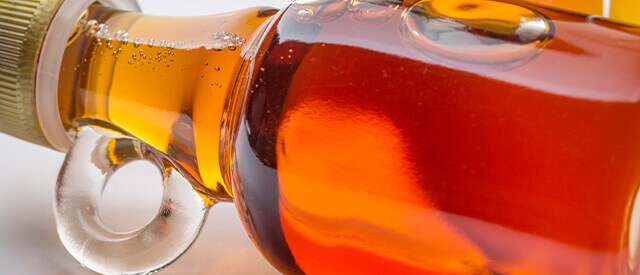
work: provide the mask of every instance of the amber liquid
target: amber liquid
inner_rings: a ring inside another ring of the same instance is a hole
[[[524,56],[501,60],[501,50],[474,60],[434,54],[420,40],[420,29],[406,29],[410,3],[395,1],[359,8],[345,1],[328,1],[321,5],[296,4],[267,21],[272,12],[254,8],[224,17],[162,18],[115,12],[96,5],[86,16],[108,24],[112,35],[79,36],[69,42],[61,75],[60,106],[62,117],[70,131],[89,123],[115,128],[139,138],[166,154],[202,185],[195,188],[214,201],[234,199],[252,240],[273,265],[284,273],[491,274],[598,274],[637,273],[638,219],[636,195],[640,181],[640,29],[524,4],[517,7],[532,10],[551,22],[545,42],[522,47],[508,38],[478,33],[492,43]],[[215,33],[232,31],[247,42],[238,48],[221,47]],[[481,1],[470,1],[457,12],[473,11]],[[127,31],[129,37],[108,40],[119,28]],[[468,57],[474,48],[458,51]]]
[[[493,71],[490,65],[469,68],[457,62],[435,61],[416,49],[400,33],[402,7],[384,21],[371,26],[349,12],[340,13],[320,24],[300,24],[295,6],[282,16],[271,36],[246,103],[246,115],[240,119],[235,146],[236,196],[250,233],[269,258],[287,272],[298,269],[311,274],[606,274],[637,273],[637,229],[631,222],[640,176],[640,30],[605,23],[589,22],[585,17],[534,8],[554,21],[555,33],[548,46],[530,61],[515,68]]]

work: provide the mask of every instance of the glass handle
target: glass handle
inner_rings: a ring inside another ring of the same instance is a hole
[[[196,238],[207,214],[209,207],[204,199],[193,190],[190,179],[178,172],[167,157],[139,140],[105,129],[86,125],[78,131],[75,143],[68,152],[57,181],[56,196],[54,208],[58,232],[64,246],[84,267],[99,273],[124,274],[152,273],[160,270],[175,260],[185,252]],[[142,228],[132,232],[114,232],[104,224],[98,213],[98,207],[102,193],[109,179],[118,168],[134,160],[145,160],[157,166],[163,177],[163,196],[161,206],[155,218]]]

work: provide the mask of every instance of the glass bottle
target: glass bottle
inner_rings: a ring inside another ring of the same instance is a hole
[[[37,123],[39,142],[65,151],[74,139],[60,175],[56,200],[58,227],[63,243],[80,262],[99,273],[157,271],[180,255],[195,238],[210,205],[234,200],[249,235],[265,257],[283,273],[469,273],[496,274],[637,273],[640,214],[636,196],[640,179],[640,78],[640,28],[520,1],[454,0],[386,1],[296,1],[281,11],[265,8],[252,8],[228,14],[189,18],[156,17],[123,10],[116,1],[85,5],[67,28],[71,34],[60,40],[49,30],[39,57],[35,85],[57,83],[55,91],[47,93],[34,89],[36,115],[29,122]],[[101,190],[111,174],[128,161],[144,159],[157,165],[165,177],[165,196],[156,220],[136,232],[112,232],[101,223],[95,210]],[[64,50],[54,51],[54,40],[64,41]]]

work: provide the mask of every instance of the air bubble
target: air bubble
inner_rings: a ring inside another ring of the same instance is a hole
[[[217,41],[213,45],[212,49],[215,51],[219,51],[225,48],[227,48],[232,51],[236,51],[237,47],[242,47],[247,40],[238,36],[234,33],[224,32],[216,32],[211,36],[214,41]]]
[[[358,21],[370,25],[375,25],[380,24],[386,21],[394,15],[396,10],[402,5],[403,1],[401,0],[352,0],[349,6],[349,11],[352,17]]]
[[[330,22],[342,16],[348,10],[348,0],[300,0],[295,2],[291,7],[291,9],[294,13],[295,18],[298,22],[307,24],[310,23],[325,23]]]
[[[212,50],[217,51],[222,51],[223,47],[223,45],[219,43],[215,43],[212,48]]]
[[[136,36],[133,41],[135,49],[136,48],[138,48],[139,47],[142,40],[140,37]]]
[[[232,36],[227,35],[227,36],[222,37],[221,40],[222,44],[226,46],[231,45],[233,43],[233,39]]]
[[[123,30],[120,30],[116,31],[116,32],[113,38],[117,40],[120,40],[123,36],[125,33],[125,31]]]
[[[94,19],[92,19],[87,22],[85,26],[86,36],[95,35],[98,24],[98,22]]]
[[[129,40],[129,35],[128,33],[124,33],[122,37],[122,41],[123,45],[127,45],[129,41],[128,38]]]
[[[242,38],[238,38],[236,42],[236,44],[239,46],[237,47],[241,47],[246,43],[246,39]]]
[[[220,67],[219,66],[215,66],[213,69],[216,71],[220,71]]]
[[[94,19],[88,20],[87,22],[86,18],[87,14],[85,13],[83,16],[83,20],[84,22],[80,30],[80,32],[85,32],[85,34],[91,30],[93,26],[97,24],[97,21]]]
[[[297,12],[297,19],[300,21],[312,21],[314,14],[313,10],[309,9],[302,9]]]
[[[105,25],[101,23],[102,24],[98,24],[96,34],[98,36],[102,36],[104,33],[105,29]]]
[[[147,45],[150,47],[153,47],[154,45],[154,38],[150,38],[148,41]]]
[[[525,63],[533,58],[548,45],[553,36],[553,26],[551,22],[537,12],[522,6],[505,2],[484,0],[424,0],[414,3],[403,15],[401,29],[403,39],[428,58],[439,61],[451,66],[472,69],[476,68],[485,71],[508,69]]]

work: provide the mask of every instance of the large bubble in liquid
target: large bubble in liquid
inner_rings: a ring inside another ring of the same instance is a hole
[[[505,2],[485,0],[425,0],[416,2],[404,12],[402,20],[401,31],[406,42],[429,58],[449,66],[467,69],[489,71],[497,71],[509,69],[523,64],[530,60],[548,45],[552,38],[554,29],[551,21],[539,13],[525,7]]]

